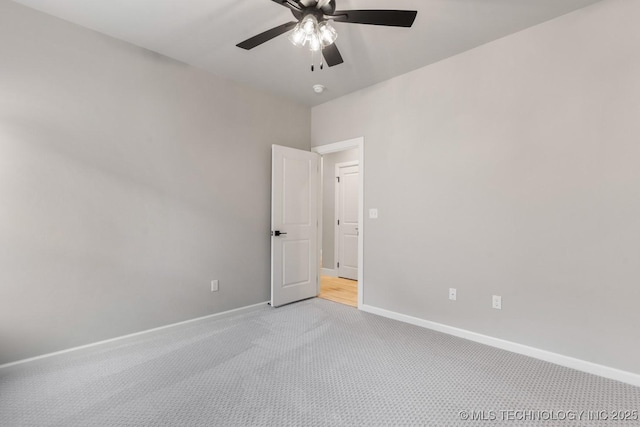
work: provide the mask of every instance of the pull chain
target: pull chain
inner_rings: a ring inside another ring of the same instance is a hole
[[[315,51],[311,51],[311,71],[314,72],[315,70]],[[320,53],[320,70],[323,70],[324,68],[324,59],[322,53]]]

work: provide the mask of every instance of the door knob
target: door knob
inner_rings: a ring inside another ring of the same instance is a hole
[[[277,231],[272,232],[272,236],[276,236],[277,237],[282,235],[286,235],[288,233],[284,232],[280,232],[279,230],[275,230]]]

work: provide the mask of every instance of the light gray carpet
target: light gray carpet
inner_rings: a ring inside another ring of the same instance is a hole
[[[603,418],[601,411],[640,410],[640,389],[450,336],[365,313],[346,306],[319,299],[314,299],[276,309],[267,306],[254,312],[218,319],[204,320],[150,334],[0,370],[0,426],[231,426],[242,425],[293,426],[356,425],[368,426],[395,425],[467,426],[488,425],[536,425],[625,426],[640,425],[637,421],[595,421],[587,418]],[[535,421],[531,417],[577,418],[583,410],[582,421]],[[463,421],[461,411],[470,411],[490,421]],[[506,411],[530,411],[526,421],[508,421],[508,417],[522,419],[526,414]]]

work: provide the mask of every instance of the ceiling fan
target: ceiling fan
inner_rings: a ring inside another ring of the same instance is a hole
[[[411,27],[417,15],[417,11],[401,10],[336,10],[336,0],[270,0],[289,9],[297,20],[286,23],[268,30],[237,44],[238,47],[248,50],[252,49],[288,31],[293,30],[289,38],[292,43],[297,46],[308,46],[312,52],[322,51],[322,56],[329,67],[343,63],[343,59],[335,43],[337,33],[331,23],[336,22],[402,27]],[[320,67],[323,68],[322,57]],[[310,70],[314,70],[313,64]]]

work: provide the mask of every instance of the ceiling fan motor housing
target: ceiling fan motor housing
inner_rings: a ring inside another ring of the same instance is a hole
[[[300,1],[299,3],[305,7],[300,11],[291,8],[292,14],[300,21],[306,16],[311,14],[315,16],[319,23],[323,20],[325,15],[332,15],[335,11],[336,5],[334,0],[330,0],[329,2],[325,2],[322,6],[318,7],[318,1],[312,0],[310,1]]]

